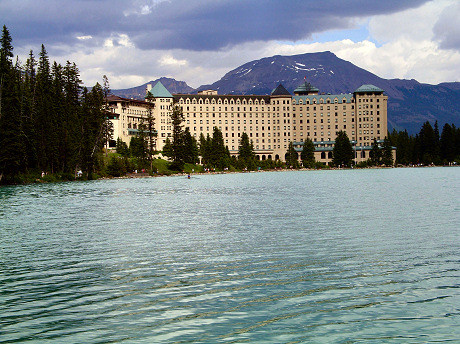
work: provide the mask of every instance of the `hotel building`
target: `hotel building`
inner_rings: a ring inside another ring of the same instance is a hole
[[[239,138],[245,131],[253,142],[257,160],[276,159],[284,160],[290,141],[300,153],[304,139],[309,138],[314,142],[316,160],[328,164],[332,159],[332,151],[337,132],[341,130],[346,132],[355,150],[355,161],[359,162],[368,159],[374,137],[381,143],[387,134],[387,97],[382,89],[372,85],[363,85],[352,93],[344,94],[319,94],[319,90],[308,82],[304,82],[295,89],[292,96],[281,84],[268,95],[219,95],[215,90],[207,90],[192,94],[171,94],[159,81],[153,88],[148,84],[147,91],[151,96],[151,102],[127,99],[114,96],[108,97],[112,113],[111,119],[114,125],[114,140],[120,138],[128,144],[131,137],[137,133],[139,123],[145,118],[150,107],[154,117],[157,134],[156,149],[161,150],[167,137],[172,137],[172,128],[170,117],[173,105],[181,106],[184,116],[184,127],[188,127],[192,135],[198,140],[201,133],[211,135],[215,126],[222,132],[224,141],[232,155],[238,155]]]

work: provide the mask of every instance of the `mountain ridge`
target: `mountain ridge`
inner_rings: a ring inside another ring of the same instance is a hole
[[[150,84],[153,86],[159,81],[167,88],[169,92],[174,93],[184,93],[193,92],[195,89],[191,87],[184,81],[178,81],[173,78],[163,77],[145,83],[141,85],[130,88],[124,89],[118,89],[112,90],[112,94],[122,97],[127,98],[140,99],[144,99],[146,91],[147,85]]]
[[[436,85],[421,83],[414,79],[384,79],[348,61],[339,58],[330,51],[292,55],[275,55],[248,62],[226,73],[222,78],[211,84],[201,86],[194,90],[184,82],[178,82],[170,78],[161,78],[157,80],[168,79],[170,86],[163,84],[172,93],[193,93],[205,89],[215,89],[221,94],[254,94],[259,95],[268,94],[281,83],[292,95],[294,89],[303,82],[304,78],[323,93],[337,94],[354,92],[357,88],[364,84],[372,84],[383,89],[388,96],[388,120],[389,128],[400,130],[406,129],[411,133],[417,133],[424,122],[429,121],[433,123],[438,120],[440,127],[445,123],[460,124],[460,111],[457,105],[460,101],[460,82],[444,82]]]

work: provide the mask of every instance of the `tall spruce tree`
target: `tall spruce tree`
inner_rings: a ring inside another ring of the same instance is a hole
[[[380,165],[382,157],[382,153],[376,138],[374,138],[373,141],[372,147],[370,153],[370,161],[373,166],[376,166]]]
[[[384,165],[388,167],[391,166],[393,166],[394,162],[393,159],[393,155],[391,143],[389,138],[387,137],[385,137],[382,149],[381,162]]]
[[[12,64],[13,52],[12,38],[5,24],[2,29],[2,33],[0,45],[0,119],[2,115],[2,106],[4,102],[3,96],[4,94],[4,88],[7,82],[11,77]]]
[[[52,148],[49,148],[49,131],[53,130],[52,123],[52,118],[49,114],[50,108],[50,104],[52,104],[52,82],[49,58],[45,48],[42,44],[40,53],[37,72],[35,104],[34,103],[35,113],[34,124],[36,129],[37,139],[37,146],[38,168],[45,172],[51,172],[51,158],[49,155]]]
[[[13,66],[12,61],[13,54],[12,39],[7,28],[3,25],[0,50],[0,182],[14,182],[17,175],[23,171],[23,156],[24,149],[21,130],[22,126],[21,120],[20,95],[21,83],[19,65]]]
[[[402,131],[398,133],[394,130],[395,134],[393,135],[398,135],[394,143],[392,144],[396,146],[396,163],[399,164],[408,165],[412,163],[412,159],[413,153],[412,154],[413,146],[413,140],[408,134],[407,130]]]
[[[65,172],[72,172],[76,175],[80,160],[80,143],[82,139],[82,134],[80,117],[81,107],[80,96],[82,88],[79,71],[75,63],[71,63],[67,61],[63,69],[63,76],[65,99],[65,112],[63,120],[64,121],[65,151]]]
[[[171,142],[169,139],[169,137],[167,137],[163,146],[163,150],[162,152],[163,156],[165,156],[171,159],[173,156],[174,155]]]
[[[286,164],[288,167],[299,168],[299,155],[296,150],[295,151],[294,145],[291,140],[289,143],[288,149],[285,156],[286,160]]]
[[[199,154],[201,155],[202,159],[201,163],[205,166],[209,164],[211,153],[211,139],[208,133],[206,137],[205,137],[203,133],[200,134],[199,143]]]
[[[68,155],[65,153],[68,151],[67,146],[68,143],[66,139],[65,126],[67,126],[65,112],[65,100],[63,74],[63,67],[55,62],[52,64],[51,71],[52,84],[51,95],[52,103],[50,103],[48,114],[49,122],[51,126],[48,131],[47,146],[47,154],[49,158],[49,165],[51,173],[56,173],[64,171],[66,168]]]
[[[103,108],[104,112],[103,133],[104,144],[105,148],[105,155],[108,156],[109,143],[113,138],[113,134],[114,130],[112,121],[110,119],[111,114],[110,109],[108,102],[108,98],[111,92],[110,88],[110,84],[107,76],[103,74],[103,88],[102,86],[104,100],[104,104]]]
[[[253,142],[251,142],[247,133],[243,132],[241,136],[240,141],[238,152],[238,167],[242,169],[245,168],[250,169],[250,170],[255,168],[255,156]]]
[[[241,136],[240,141],[238,152],[238,157],[241,159],[245,159],[250,160],[255,158],[253,142],[249,139],[249,136],[244,131]]]
[[[173,168],[177,169],[182,170],[184,163],[184,147],[183,138],[184,140],[183,132],[183,128],[182,124],[184,120],[182,109],[178,104],[173,105],[171,114],[170,114],[173,133],[172,134],[172,150],[173,154],[172,158],[173,162]]]
[[[335,166],[342,167],[350,167],[352,163],[354,158],[354,154],[352,146],[348,137],[345,131],[339,131],[336,138],[335,143],[333,150],[333,159],[332,161]]]
[[[192,136],[188,127],[184,130],[183,138],[184,150],[184,162],[189,163],[196,164],[198,161],[198,147],[196,139]]]
[[[88,179],[92,179],[95,171],[97,160],[97,156],[102,150],[104,143],[103,128],[105,117],[103,106],[104,100],[102,86],[98,83],[88,92],[86,88],[83,88],[81,120],[82,129],[81,156],[81,162],[83,171]]]
[[[22,94],[22,99],[21,106],[24,137],[25,163],[25,170],[28,171],[36,168],[37,164],[36,137],[36,130],[34,124],[34,118],[35,110],[34,106],[35,102],[36,67],[37,63],[32,50],[31,49],[23,71]]]
[[[297,151],[295,149],[292,140],[289,144],[287,152],[285,155],[286,165],[289,167],[295,168],[299,168],[298,155]]]
[[[423,164],[427,165],[436,162],[436,145],[435,131],[431,125],[427,120],[423,125],[420,131],[419,136],[419,159]]]
[[[155,129],[155,118],[153,114],[154,104],[154,99],[153,95],[149,92],[147,92],[146,98],[147,104],[148,102],[146,117],[142,119],[142,124],[147,133],[147,137],[148,145],[147,143],[148,151],[148,158],[153,164],[153,157],[156,151],[156,141],[157,133]]]
[[[214,127],[213,134],[210,145],[210,152],[209,163],[212,167],[216,167],[220,169],[223,169],[230,166],[230,155],[228,150],[225,145],[222,133],[218,128],[219,127]]]
[[[303,146],[303,148],[301,154],[301,159],[304,167],[309,168],[310,168],[314,167],[315,163],[315,158],[314,154],[315,148],[313,142],[310,138],[308,138],[304,141]]]
[[[441,158],[444,163],[451,163],[455,160],[456,156],[455,147],[455,131],[453,127],[447,123],[446,123],[443,128],[441,135],[440,142],[440,146]]]
[[[131,137],[129,145],[129,151],[131,156],[137,158],[141,166],[144,167],[145,163],[147,149],[146,142],[144,138],[138,135]]]
[[[116,145],[116,152],[119,154],[124,157],[129,157],[129,149],[126,143],[119,138],[117,138]]]

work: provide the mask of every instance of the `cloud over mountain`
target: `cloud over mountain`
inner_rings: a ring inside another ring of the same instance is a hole
[[[309,38],[312,34],[329,30],[349,28],[353,27],[355,20],[366,16],[388,14],[419,6],[428,0],[388,0],[384,1],[342,0],[331,0],[326,2],[306,0],[286,1],[249,1],[243,0],[223,1],[205,0],[201,1],[179,0],[170,1],[112,0],[86,1],[71,0],[61,1],[53,0],[29,1],[3,0],[0,4],[0,21],[7,25],[15,34],[16,39],[22,44],[35,42],[39,37],[44,43],[55,44],[80,43],[83,36],[86,44],[95,44],[115,34],[127,34],[136,46],[142,49],[161,49],[214,50],[237,44],[256,41],[285,40],[296,41]]]

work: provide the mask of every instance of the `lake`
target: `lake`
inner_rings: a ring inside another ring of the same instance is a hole
[[[432,343],[460,341],[460,168],[380,169],[274,172],[181,176],[158,178],[106,180],[6,187],[0,188],[0,343]]]

